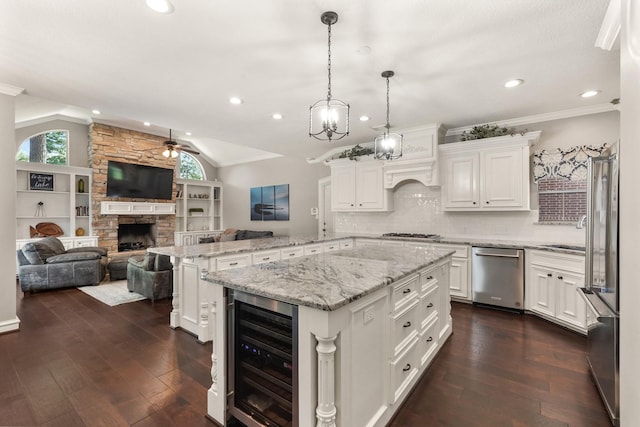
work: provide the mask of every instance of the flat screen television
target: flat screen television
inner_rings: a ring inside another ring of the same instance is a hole
[[[108,162],[107,185],[107,197],[125,197],[132,198],[172,200],[173,178],[174,169],[170,169],[137,164],[111,161]]]

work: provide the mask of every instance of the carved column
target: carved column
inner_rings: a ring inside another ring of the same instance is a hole
[[[320,337],[316,336],[318,343],[316,347],[318,358],[318,404],[316,409],[317,427],[336,427],[335,417],[337,411],[335,404],[335,355],[336,347],[334,343],[337,337],[335,336],[328,338]]]
[[[212,384],[210,388],[211,391],[217,394],[218,392],[218,386],[217,363],[218,358],[217,353],[217,346],[218,344],[217,339],[218,337],[216,333],[217,331],[217,324],[218,320],[217,315],[217,303],[215,300],[211,305],[210,323],[211,330],[212,344],[212,354],[211,358],[212,364],[211,372]],[[221,339],[225,339],[222,336]]]
[[[182,283],[179,276],[181,269],[182,258],[171,257],[172,264],[174,265],[173,272],[173,282],[172,305],[172,310],[170,316],[170,325],[173,329],[179,327],[180,312],[179,297],[179,285]]]

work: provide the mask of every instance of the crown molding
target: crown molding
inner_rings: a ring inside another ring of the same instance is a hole
[[[59,114],[55,114],[53,115],[45,116],[20,122],[16,122],[15,127],[17,129],[35,125],[50,122],[56,120],[60,120],[79,124],[88,125],[92,123],[92,120],[88,119],[72,117]]]
[[[609,51],[613,49],[618,38],[621,28],[621,0],[610,0],[610,2],[606,12],[598,35],[594,46]]]
[[[12,96],[16,96],[24,92],[25,90],[26,89],[22,88],[4,83],[0,83],[0,93],[3,94]]]
[[[446,132],[446,136],[451,136],[460,135],[464,132],[468,132],[475,126],[485,124],[491,124],[495,123],[504,127],[509,127],[525,125],[569,118],[614,111],[619,110],[616,106],[610,103],[602,104],[565,110],[555,112],[510,119],[494,122],[471,125],[450,129]]]

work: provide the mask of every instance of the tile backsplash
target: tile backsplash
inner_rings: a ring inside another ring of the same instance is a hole
[[[538,224],[538,210],[533,210],[526,212],[442,212],[440,187],[428,187],[416,182],[408,182],[400,186],[393,192],[395,211],[384,213],[335,213],[334,224],[336,233],[377,235],[388,232],[432,233],[454,238],[461,237],[484,238],[503,240],[517,240],[539,242],[553,242],[577,244],[585,244],[585,229],[578,229],[573,225],[550,225]]]

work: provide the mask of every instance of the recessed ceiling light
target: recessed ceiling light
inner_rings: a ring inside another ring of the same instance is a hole
[[[589,98],[597,95],[601,92],[598,90],[588,90],[584,92],[579,95],[584,98]]]
[[[143,122],[144,126],[150,126],[151,125],[150,122],[144,122],[144,124]]]
[[[92,110],[92,113],[96,115],[100,115],[101,113],[101,111],[96,109]]]
[[[523,84],[524,82],[524,80],[520,79],[513,79],[508,81],[503,85],[507,88],[511,88],[519,86]]]
[[[236,105],[242,104],[243,102],[243,100],[241,98],[237,97],[231,97],[229,100],[230,103]]]
[[[369,121],[370,119],[370,117],[365,115],[361,116],[360,116],[359,120],[363,122]]]
[[[281,120],[283,117],[283,115],[279,113],[274,113],[272,116],[273,119],[277,120]]]
[[[193,134],[190,132],[186,132],[186,136],[190,136]]]
[[[171,13],[175,10],[172,4],[169,0],[146,0],[147,6],[156,12],[161,13]]]

